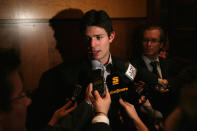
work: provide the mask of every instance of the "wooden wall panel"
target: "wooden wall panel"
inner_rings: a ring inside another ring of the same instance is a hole
[[[120,19],[116,20],[117,19],[113,20],[114,29],[116,32],[116,37],[114,41],[111,45],[111,50],[112,54],[123,59],[127,59],[132,53],[133,43],[135,40],[134,36],[135,36],[137,29],[141,26],[145,24],[145,19]]]
[[[56,42],[53,36],[53,32],[51,28],[48,25],[48,23],[19,23],[15,24],[0,24],[0,28],[4,30],[0,30],[0,38],[1,42],[0,47],[3,48],[7,48],[14,47],[18,49],[20,53],[21,58],[21,62],[20,71],[22,73],[24,81],[24,87],[31,91],[36,88],[38,85],[39,80],[42,73],[48,69],[58,64],[62,61],[60,56],[58,52],[55,48],[55,44]]]
[[[22,63],[20,68],[22,73],[24,77],[24,84],[27,89],[28,87],[28,90],[32,90],[38,86],[38,84],[41,74],[48,69],[60,63],[61,62],[61,58],[58,52],[55,48],[55,40],[53,37],[53,32],[49,26],[48,27],[48,23],[22,23],[24,24],[19,24],[19,34],[20,48]]]
[[[72,8],[81,10],[82,12],[86,12],[87,10],[94,9],[98,9],[98,10],[102,9],[107,11],[111,17],[115,18],[136,17],[146,17],[147,15],[147,0],[123,0],[125,1],[119,0],[0,0],[0,18],[3,19],[48,19],[52,17],[58,12],[64,9],[67,9]]]

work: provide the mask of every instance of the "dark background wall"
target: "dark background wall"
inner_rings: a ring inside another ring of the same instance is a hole
[[[197,48],[195,47],[197,42],[196,43],[197,29],[197,1],[195,0],[149,0],[148,3],[148,16],[149,22],[158,24],[162,25],[165,30],[166,30],[168,34],[169,50],[168,48],[169,56],[170,56],[184,64],[191,63],[196,60],[195,55],[196,57],[195,51],[196,53]]]

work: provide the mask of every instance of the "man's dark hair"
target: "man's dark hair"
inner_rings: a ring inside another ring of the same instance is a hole
[[[11,73],[18,68],[18,67],[20,63],[19,55],[17,51],[13,49],[7,49],[9,50],[1,49],[0,50],[0,112],[8,112],[11,108],[11,98],[13,87],[9,81],[8,78],[10,74]]]
[[[82,17],[80,29],[80,30],[83,34],[84,32],[88,26],[98,26],[104,28],[108,35],[109,37],[113,30],[112,23],[112,21],[106,12],[102,10],[97,11],[95,10],[91,10],[87,12],[86,12],[84,16]]]

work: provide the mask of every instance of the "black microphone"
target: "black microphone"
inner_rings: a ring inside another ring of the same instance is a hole
[[[127,96],[128,86],[125,84],[124,83],[122,77],[119,73],[110,73],[112,74],[108,75],[106,80],[108,89],[112,99],[116,99],[123,98],[126,96]]]
[[[123,115],[125,121],[123,122],[127,122],[128,116],[122,106],[120,105],[119,100],[120,98],[132,104],[136,105],[138,99],[138,94],[136,93],[134,88],[131,88],[131,83],[129,79],[129,81],[125,81],[125,75],[117,71],[115,72],[112,71],[110,75],[108,75],[106,80],[107,84],[107,86],[109,93],[111,97],[111,107],[109,112],[109,116],[115,123],[118,122],[119,122],[120,114],[121,113],[122,117]]]
[[[74,89],[73,94],[70,98],[70,99],[73,103],[76,102],[80,95],[82,90],[82,86],[78,84],[76,84]]]
[[[98,91],[101,97],[104,97],[105,95],[106,85],[105,87],[104,73],[104,69],[101,63],[97,60],[93,60],[91,61],[92,67],[92,79],[93,87],[93,91],[96,90]]]
[[[121,62],[116,62],[116,64],[114,66],[115,69],[118,70],[119,74],[120,72],[121,74],[126,76],[130,81],[134,81],[135,78],[137,73],[137,69],[129,62],[128,61],[126,62],[119,61]]]
[[[154,86],[158,85],[164,87],[166,86],[162,84],[158,82],[158,77],[154,74],[146,69],[141,67],[137,67],[137,69],[135,65],[134,66],[128,61],[123,64],[122,62],[116,63],[115,68],[116,68],[130,80],[131,82],[136,81],[142,81],[148,84],[149,85]]]

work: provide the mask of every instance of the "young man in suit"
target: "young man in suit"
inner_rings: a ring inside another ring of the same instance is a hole
[[[96,60],[100,63],[98,67],[103,69],[103,74],[105,83],[109,82],[106,80],[108,76],[114,73],[118,73],[119,72],[123,74],[125,73],[122,68],[126,63],[127,61],[118,58],[113,56],[110,52],[110,46],[112,43],[115,37],[115,31],[113,30],[112,21],[106,12],[102,10],[97,11],[95,10],[91,10],[87,12],[86,12],[81,21],[81,32],[83,35],[85,42],[86,43],[89,50],[88,52],[89,60]],[[134,96],[131,96],[136,94],[136,92],[132,87],[132,82],[130,81],[123,87],[121,88],[124,88],[129,85],[129,93],[125,91],[119,94],[111,94],[112,101],[111,106],[109,112],[109,118],[111,122],[111,128],[116,130],[121,129],[130,130],[136,128],[134,124],[131,124],[127,115],[125,115],[126,112],[122,110],[122,108],[117,98],[121,97],[125,100],[130,100],[129,102],[135,103],[134,102]],[[91,77],[84,77],[84,74],[86,74],[90,73],[91,65],[86,64],[88,65],[82,67],[87,67],[82,69],[83,74],[81,78],[85,81],[88,82],[86,83],[91,82]],[[121,123],[119,114],[119,111],[126,117],[124,122],[122,123]],[[124,79],[123,81],[125,82],[127,78],[124,76],[120,76],[121,78],[119,79]],[[110,91],[112,87],[111,88],[109,84],[105,87]],[[156,80],[157,82],[157,77],[156,79],[155,76],[153,81]],[[132,69],[135,70],[135,68],[131,65]],[[86,79],[89,78],[88,80],[84,80],[85,79]]]

